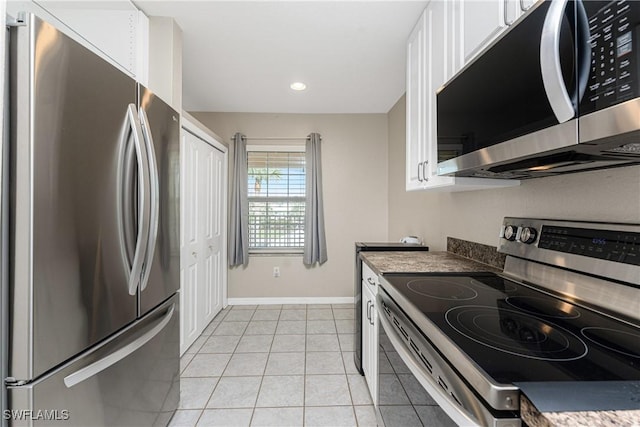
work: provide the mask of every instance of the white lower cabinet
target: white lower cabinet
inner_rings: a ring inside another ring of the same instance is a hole
[[[201,138],[188,131],[183,129],[181,139],[181,309],[181,324],[180,347],[181,355],[196,340],[214,317],[223,307],[226,288],[226,209],[227,158],[226,148],[222,151]]]
[[[362,337],[363,341],[362,346],[362,366],[366,381],[373,401],[377,406],[377,393],[378,363],[378,328],[376,306],[376,300],[378,280],[376,275],[371,276],[367,271],[371,272],[367,265],[363,263],[362,303]]]

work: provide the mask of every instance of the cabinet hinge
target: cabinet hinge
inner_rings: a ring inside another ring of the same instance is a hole
[[[6,22],[6,26],[9,27],[13,27],[26,26],[27,24],[26,20],[27,22],[26,12],[19,12],[14,19],[12,16],[7,15]]]

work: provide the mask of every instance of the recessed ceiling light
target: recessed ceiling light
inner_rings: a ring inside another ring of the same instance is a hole
[[[291,89],[297,91],[302,91],[306,89],[306,84],[305,84],[301,82],[295,82],[290,85],[290,87]]]

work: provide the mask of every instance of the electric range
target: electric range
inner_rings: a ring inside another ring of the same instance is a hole
[[[516,426],[521,424],[520,396],[523,392],[534,404],[560,411],[640,409],[640,225],[591,223],[505,218],[500,234],[499,251],[508,254],[504,271],[500,273],[446,274],[383,274],[378,299],[378,310],[382,333],[401,356],[405,366],[451,419],[459,425],[487,425]],[[381,402],[379,413],[387,410]]]

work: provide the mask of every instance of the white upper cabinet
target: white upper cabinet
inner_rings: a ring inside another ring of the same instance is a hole
[[[92,50],[143,84],[147,86],[148,24],[148,18],[136,8],[130,0],[94,1],[39,1],[10,1],[7,5],[7,11],[9,15],[16,18],[19,12],[33,13],[57,27],[86,47]]]
[[[505,29],[507,25],[505,21],[506,4],[508,0],[463,0],[461,3],[463,25],[464,27],[464,54],[465,62],[468,61],[486,45]]]
[[[500,34],[510,26],[534,4],[538,0],[454,0],[455,2],[460,3],[461,27],[463,31],[463,45],[464,59],[465,63],[469,61]]]
[[[406,190],[428,190],[461,191],[518,185],[518,181],[501,180],[478,178],[463,178],[437,175],[438,154],[437,149],[437,102],[436,93],[441,86],[458,72],[465,63],[465,51],[464,4],[459,1],[433,1],[429,3],[412,32],[407,44],[406,139]],[[483,15],[476,15],[476,19],[483,20]]]
[[[426,112],[425,108],[426,82],[425,67],[427,62],[425,57],[426,53],[425,45],[426,41],[426,10],[412,32],[407,43],[406,108],[406,174],[407,190],[420,189],[425,171],[423,161],[425,157],[424,149]]]

